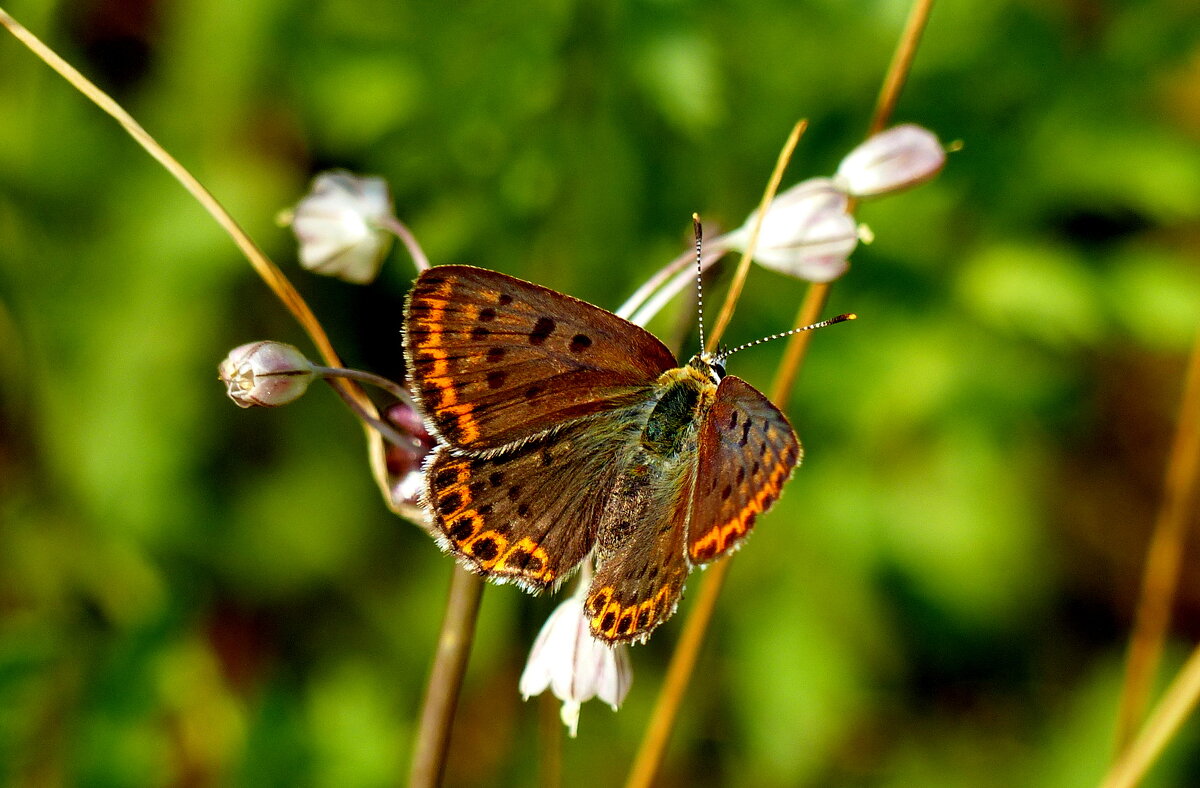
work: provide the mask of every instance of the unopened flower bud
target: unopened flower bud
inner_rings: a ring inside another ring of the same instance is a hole
[[[304,268],[353,283],[364,284],[375,278],[391,245],[392,237],[381,225],[391,217],[391,202],[386,182],[380,177],[359,177],[346,172],[337,171],[319,174],[314,180],[310,192],[296,207],[291,221],[293,230],[300,244],[299,259]]]
[[[402,434],[410,438],[409,442],[400,444],[388,443],[385,455],[389,486],[393,501],[397,506],[411,507],[416,511],[420,507],[425,485],[423,467],[426,458],[435,445],[435,441],[428,431],[424,422],[411,405],[405,402],[398,402],[385,409],[384,418]]]
[[[839,188],[856,197],[870,197],[901,190],[921,183],[935,176],[945,164],[945,152],[936,135],[923,127],[913,124],[902,124],[874,135],[862,143],[843,159],[839,166],[835,180]]]
[[[229,396],[241,407],[274,407],[292,402],[303,394],[315,375],[311,364],[297,348],[284,343],[269,341],[259,341],[236,347],[219,365],[219,378],[226,383]]]
[[[848,266],[848,258],[858,242],[857,227],[853,217],[847,213],[848,197],[828,178],[813,178],[802,182],[777,195],[768,207],[754,252],[754,259],[765,267],[793,276],[816,282],[827,282],[840,276]],[[730,234],[728,239],[731,248],[745,251],[759,213],[755,210],[740,229]]]
[[[576,736],[581,703],[597,696],[617,711],[632,684],[632,669],[626,645],[611,647],[592,637],[580,594],[576,594],[560,605],[550,616],[537,637],[519,682],[519,690],[525,698],[540,694],[548,688],[563,702],[560,716],[572,737]]]

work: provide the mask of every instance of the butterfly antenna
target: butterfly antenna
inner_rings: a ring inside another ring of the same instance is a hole
[[[696,251],[697,285],[697,304],[699,324],[699,335],[700,351],[703,352],[705,348],[704,325],[703,320],[702,255],[701,251],[702,245],[702,229],[698,213],[692,213]]]
[[[721,352],[716,360],[722,363],[730,356],[739,351],[778,339],[787,337],[798,333],[826,327],[834,324],[856,319],[858,315],[851,313],[839,315],[835,317],[809,325],[793,329],[786,332],[774,334]]]

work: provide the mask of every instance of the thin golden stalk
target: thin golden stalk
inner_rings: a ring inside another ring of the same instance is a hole
[[[719,341],[729,324],[749,273],[753,255],[769,205],[774,198],[787,166],[802,135],[807,127],[807,120],[800,120],[795,124],[778,156],[776,164],[759,205],[758,212],[747,243],[727,292],[726,297],[707,342],[708,350],[715,351]]]
[[[317,318],[289,280],[260,249],[217,200],[187,169],[165,150],[126,110],[8,14],[0,7],[0,24],[66,81],[113,118],[199,202],[234,241],[256,271],[310,337],[327,367],[342,367],[342,363]],[[433,785],[441,779],[452,720],[472,638],[482,587],[481,580],[457,566],[453,570],[450,596],[427,692],[411,776],[413,785]],[[371,472],[388,506],[401,515],[410,514],[396,506],[388,486],[382,436],[364,420]],[[377,421],[379,412],[361,388],[351,380],[340,377],[329,382],[361,411]]]
[[[1196,647],[1130,746],[1123,751],[1101,783],[1101,788],[1132,788],[1140,783],[1148,770],[1200,700],[1200,647]]]
[[[120,105],[0,7],[0,24],[37,57],[122,126],[128,134],[168,171],[201,205],[233,240],[258,274],[306,332],[328,367],[341,367],[342,363],[323,328],[303,298],[278,267],[265,255],[212,194],[180,163],[172,156]],[[382,437],[364,421],[363,427],[368,443],[368,453],[372,474],[389,507],[395,507],[388,487]],[[375,406],[359,386],[348,380],[338,380],[332,382],[366,412],[379,416]]]
[[[1142,715],[1160,660],[1168,629],[1171,607],[1176,591],[1189,521],[1194,517],[1200,476],[1200,333],[1192,349],[1184,384],[1178,420],[1165,475],[1163,499],[1156,520],[1145,565],[1141,595],[1129,648],[1117,719],[1116,758],[1128,747]]]
[[[456,707],[472,644],[476,621],[484,583],[481,578],[456,565],[453,568],[448,599],[437,648],[427,687],[411,766],[409,788],[433,788],[442,782]]]
[[[627,788],[649,788],[661,765],[667,745],[718,598],[732,560],[731,555],[709,569],[701,579],[702,584],[670,662],[651,717],[626,783]],[[932,8],[933,0],[915,0],[883,84],[868,132],[873,133],[886,126],[911,67],[919,42]],[[810,332],[800,332],[790,337],[783,365],[773,385],[772,401],[784,406],[800,368],[808,344]],[[807,325],[817,320],[828,294],[829,284],[814,284],[809,287],[797,318],[796,327]],[[757,238],[757,226],[741,262],[746,265]],[[725,324],[719,319],[709,346],[713,348]],[[768,200],[759,209],[759,219],[763,217]]]

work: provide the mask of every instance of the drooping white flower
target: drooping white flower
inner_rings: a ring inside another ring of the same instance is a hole
[[[755,260],[766,267],[789,275],[815,282],[827,282],[840,276],[848,266],[848,258],[858,243],[857,226],[853,217],[847,213],[848,197],[829,178],[812,178],[796,185],[777,195],[768,207],[753,255]],[[741,227],[727,237],[729,247],[743,252],[749,241],[759,212],[755,209]]]
[[[945,151],[935,133],[915,124],[902,124],[873,135],[853,150],[841,162],[834,180],[838,188],[855,197],[871,197],[905,189],[931,179],[941,170],[945,162]]]
[[[632,669],[626,645],[611,647],[592,637],[588,620],[584,614],[582,597],[577,593],[561,604],[550,616],[537,637],[519,682],[519,690],[526,699],[550,689],[562,702],[561,719],[572,737],[576,737],[581,703],[597,696],[616,710],[624,700],[632,683]]]
[[[298,349],[285,343],[270,341],[259,341],[238,346],[218,366],[219,377],[227,386],[228,395],[241,407],[275,407],[290,403],[304,394],[315,375],[312,365]]]
[[[309,193],[297,205],[291,220],[292,228],[300,244],[299,257],[302,266],[317,273],[337,277],[355,284],[368,283],[375,278],[392,243],[392,235],[383,227],[392,217],[391,200],[386,182],[380,177],[360,177],[343,171],[321,173],[314,180]]]

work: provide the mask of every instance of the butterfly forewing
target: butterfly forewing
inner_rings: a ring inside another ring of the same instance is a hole
[[[621,453],[630,441],[628,420],[620,410],[579,420],[550,435],[533,439],[516,450],[489,456],[456,454],[445,446],[438,448],[426,468],[428,502],[442,546],[458,555],[468,567],[499,581],[512,581],[530,590],[541,590],[561,580],[591,550],[605,508],[611,496],[622,461]]]
[[[567,421],[644,399],[646,389],[664,370],[677,366],[673,355],[659,340],[644,330],[604,310],[555,291],[488,270],[465,266],[438,266],[421,273],[406,304],[404,345],[414,392],[441,439],[456,449],[491,450],[529,438]]]
[[[698,474],[692,498],[692,514],[688,529],[688,555],[693,563],[707,563],[734,547],[752,528],[756,518],[773,504],[802,454],[800,444],[786,417],[762,394],[738,377],[726,376],[718,386],[714,403],[699,431]]]

